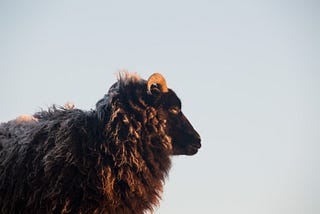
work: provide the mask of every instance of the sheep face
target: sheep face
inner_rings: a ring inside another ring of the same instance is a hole
[[[172,145],[172,155],[192,155],[196,154],[198,150],[201,146],[201,139],[199,135],[185,116],[181,110],[181,102],[175,93],[175,92],[168,88],[168,92],[162,92],[156,88],[152,88],[152,96],[154,96],[154,100],[153,105],[158,109],[158,113],[159,117],[166,121],[166,131],[167,135],[171,137]]]

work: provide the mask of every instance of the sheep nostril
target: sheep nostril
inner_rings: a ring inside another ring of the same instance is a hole
[[[202,139],[198,138],[194,140],[195,141],[191,143],[192,146],[198,149],[201,148],[201,140]]]
[[[195,148],[196,146],[199,150],[201,147],[201,145],[200,140],[196,145],[195,143]]]

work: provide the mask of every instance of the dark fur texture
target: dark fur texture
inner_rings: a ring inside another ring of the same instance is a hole
[[[196,153],[200,145],[200,137],[182,113],[180,100],[171,89],[166,93],[162,93],[154,86],[151,94],[147,94],[146,81],[132,74],[122,73],[118,82],[113,85],[105,96],[97,104],[95,110],[87,111],[71,108],[59,108],[53,107],[48,110],[37,113],[30,119],[22,120],[16,119],[0,125],[0,213],[118,213],[143,213],[158,205],[164,180],[171,165],[170,156],[181,154],[191,155]]]

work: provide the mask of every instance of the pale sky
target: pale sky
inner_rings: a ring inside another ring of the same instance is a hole
[[[77,108],[90,110],[116,80],[116,73],[120,69],[136,72],[146,79],[155,71],[163,73],[169,85],[181,98],[184,112],[202,137],[202,149],[193,157],[181,156],[173,159],[173,166],[166,182],[162,201],[155,213],[160,214],[191,213],[250,214],[320,214],[320,30],[320,4],[317,0],[226,1],[176,1],[172,0],[152,1],[75,1],[34,1],[0,0],[0,121],[4,122],[23,114],[32,114],[53,104],[63,105],[67,101],[74,102]]]

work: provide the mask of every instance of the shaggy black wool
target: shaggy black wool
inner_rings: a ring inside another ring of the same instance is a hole
[[[171,165],[170,156],[178,152],[179,146],[174,144],[174,138],[168,129],[178,124],[169,124],[168,105],[181,106],[180,101],[171,89],[164,95],[155,89],[156,94],[147,93],[147,82],[136,75],[127,73],[121,73],[118,81],[110,89],[103,99],[97,102],[95,110],[85,111],[73,108],[53,107],[46,111],[38,112],[28,119],[16,119],[0,125],[0,213],[118,213],[142,213],[153,210],[159,203],[163,184]],[[181,128],[189,127],[189,132],[183,134],[200,145],[200,137],[188,122]],[[194,142],[192,148],[187,149],[185,154],[194,153],[195,146]]]

